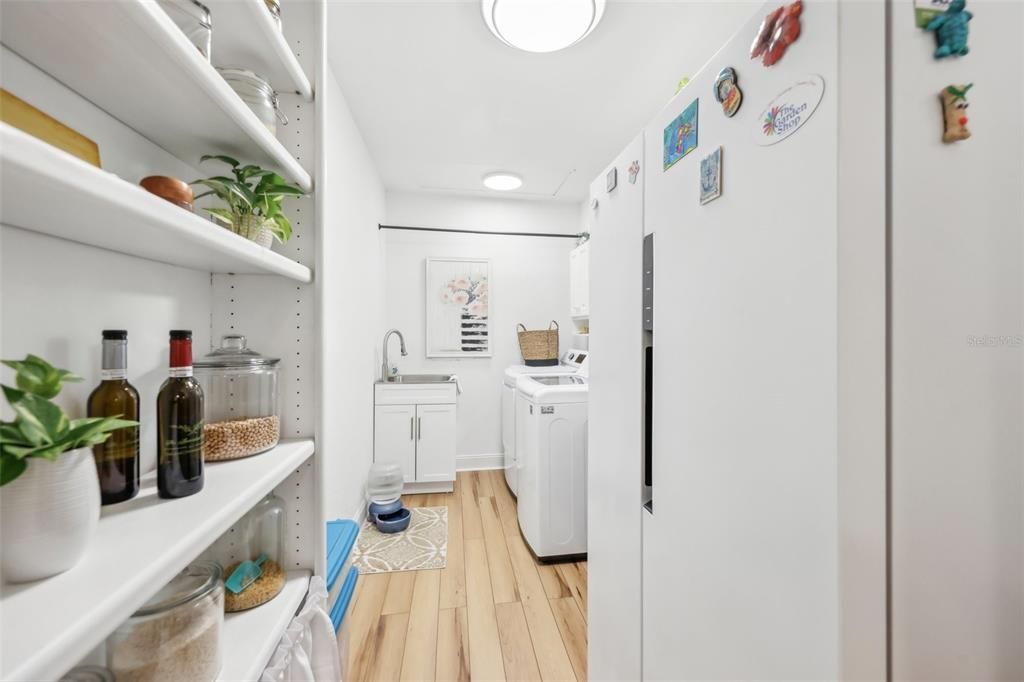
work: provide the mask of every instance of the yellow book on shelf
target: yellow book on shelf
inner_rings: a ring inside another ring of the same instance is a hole
[[[100,168],[100,159],[98,147],[96,143],[9,92],[0,87],[0,120]]]

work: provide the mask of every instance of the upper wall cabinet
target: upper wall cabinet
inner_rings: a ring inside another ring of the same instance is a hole
[[[590,242],[585,242],[570,252],[570,315],[575,318],[585,318],[590,316]]]

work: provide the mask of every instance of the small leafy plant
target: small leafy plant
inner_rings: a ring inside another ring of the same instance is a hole
[[[292,234],[292,226],[289,219],[280,211],[284,197],[301,197],[306,194],[302,189],[288,184],[277,174],[253,164],[242,166],[236,159],[222,155],[204,155],[199,161],[217,160],[230,166],[234,177],[218,176],[196,180],[191,183],[205,186],[209,190],[194,197],[198,199],[213,194],[227,204],[228,208],[206,208],[214,219],[230,227],[234,225],[236,218],[248,214],[262,217],[273,222],[267,226],[281,243],[287,242]]]
[[[30,354],[23,361],[3,360],[3,364],[15,370],[17,389],[3,384],[2,389],[5,397],[15,414],[14,421],[0,421],[0,486],[13,481],[25,471],[28,457],[38,457],[54,461],[64,452],[105,442],[112,431],[138,425],[138,422],[113,417],[69,419],[60,407],[49,400],[61,392],[63,382],[77,382],[83,379],[66,370],[56,368],[40,357]]]

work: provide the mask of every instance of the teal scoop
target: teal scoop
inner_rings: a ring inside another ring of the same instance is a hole
[[[225,582],[225,586],[232,594],[238,594],[242,592],[258,579],[262,574],[261,564],[269,557],[264,553],[262,553],[253,561],[248,560],[240,563]]]

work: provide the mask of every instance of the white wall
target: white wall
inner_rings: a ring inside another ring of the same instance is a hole
[[[975,0],[970,1],[970,54],[959,59],[933,60],[934,38],[912,26],[910,0],[898,0],[892,8],[892,170],[891,391],[892,656],[893,680],[1024,680],[1024,425],[1024,249],[1024,124],[1022,28],[1024,7],[1019,1]],[[969,140],[943,145],[938,91],[946,85],[970,83]]]
[[[572,239],[383,230],[386,265],[386,306],[377,337],[378,344],[386,328],[395,327],[405,334],[409,357],[400,357],[397,340],[392,339],[390,358],[402,372],[457,372],[465,392],[459,397],[457,451],[460,467],[494,464],[502,451],[500,423],[500,388],[506,366],[521,363],[515,324],[521,321],[529,328],[543,328],[553,319],[561,325],[560,348],[566,349],[571,341],[568,256],[576,241]],[[448,256],[490,258],[492,275],[491,292],[492,358],[426,359],[425,354],[425,258]],[[579,209],[576,203],[488,199],[406,193],[387,193],[387,225],[573,234],[579,232]]]
[[[321,140],[317,214],[321,216],[317,258],[318,316],[321,332],[318,369],[322,377],[318,433],[318,453],[323,478],[322,505],[327,519],[356,517],[363,507],[365,476],[372,461],[373,435],[372,386],[375,376],[375,344],[384,298],[380,282],[382,263],[377,225],[384,217],[384,190],[368,150],[330,67],[326,67],[318,84],[318,126]]]

